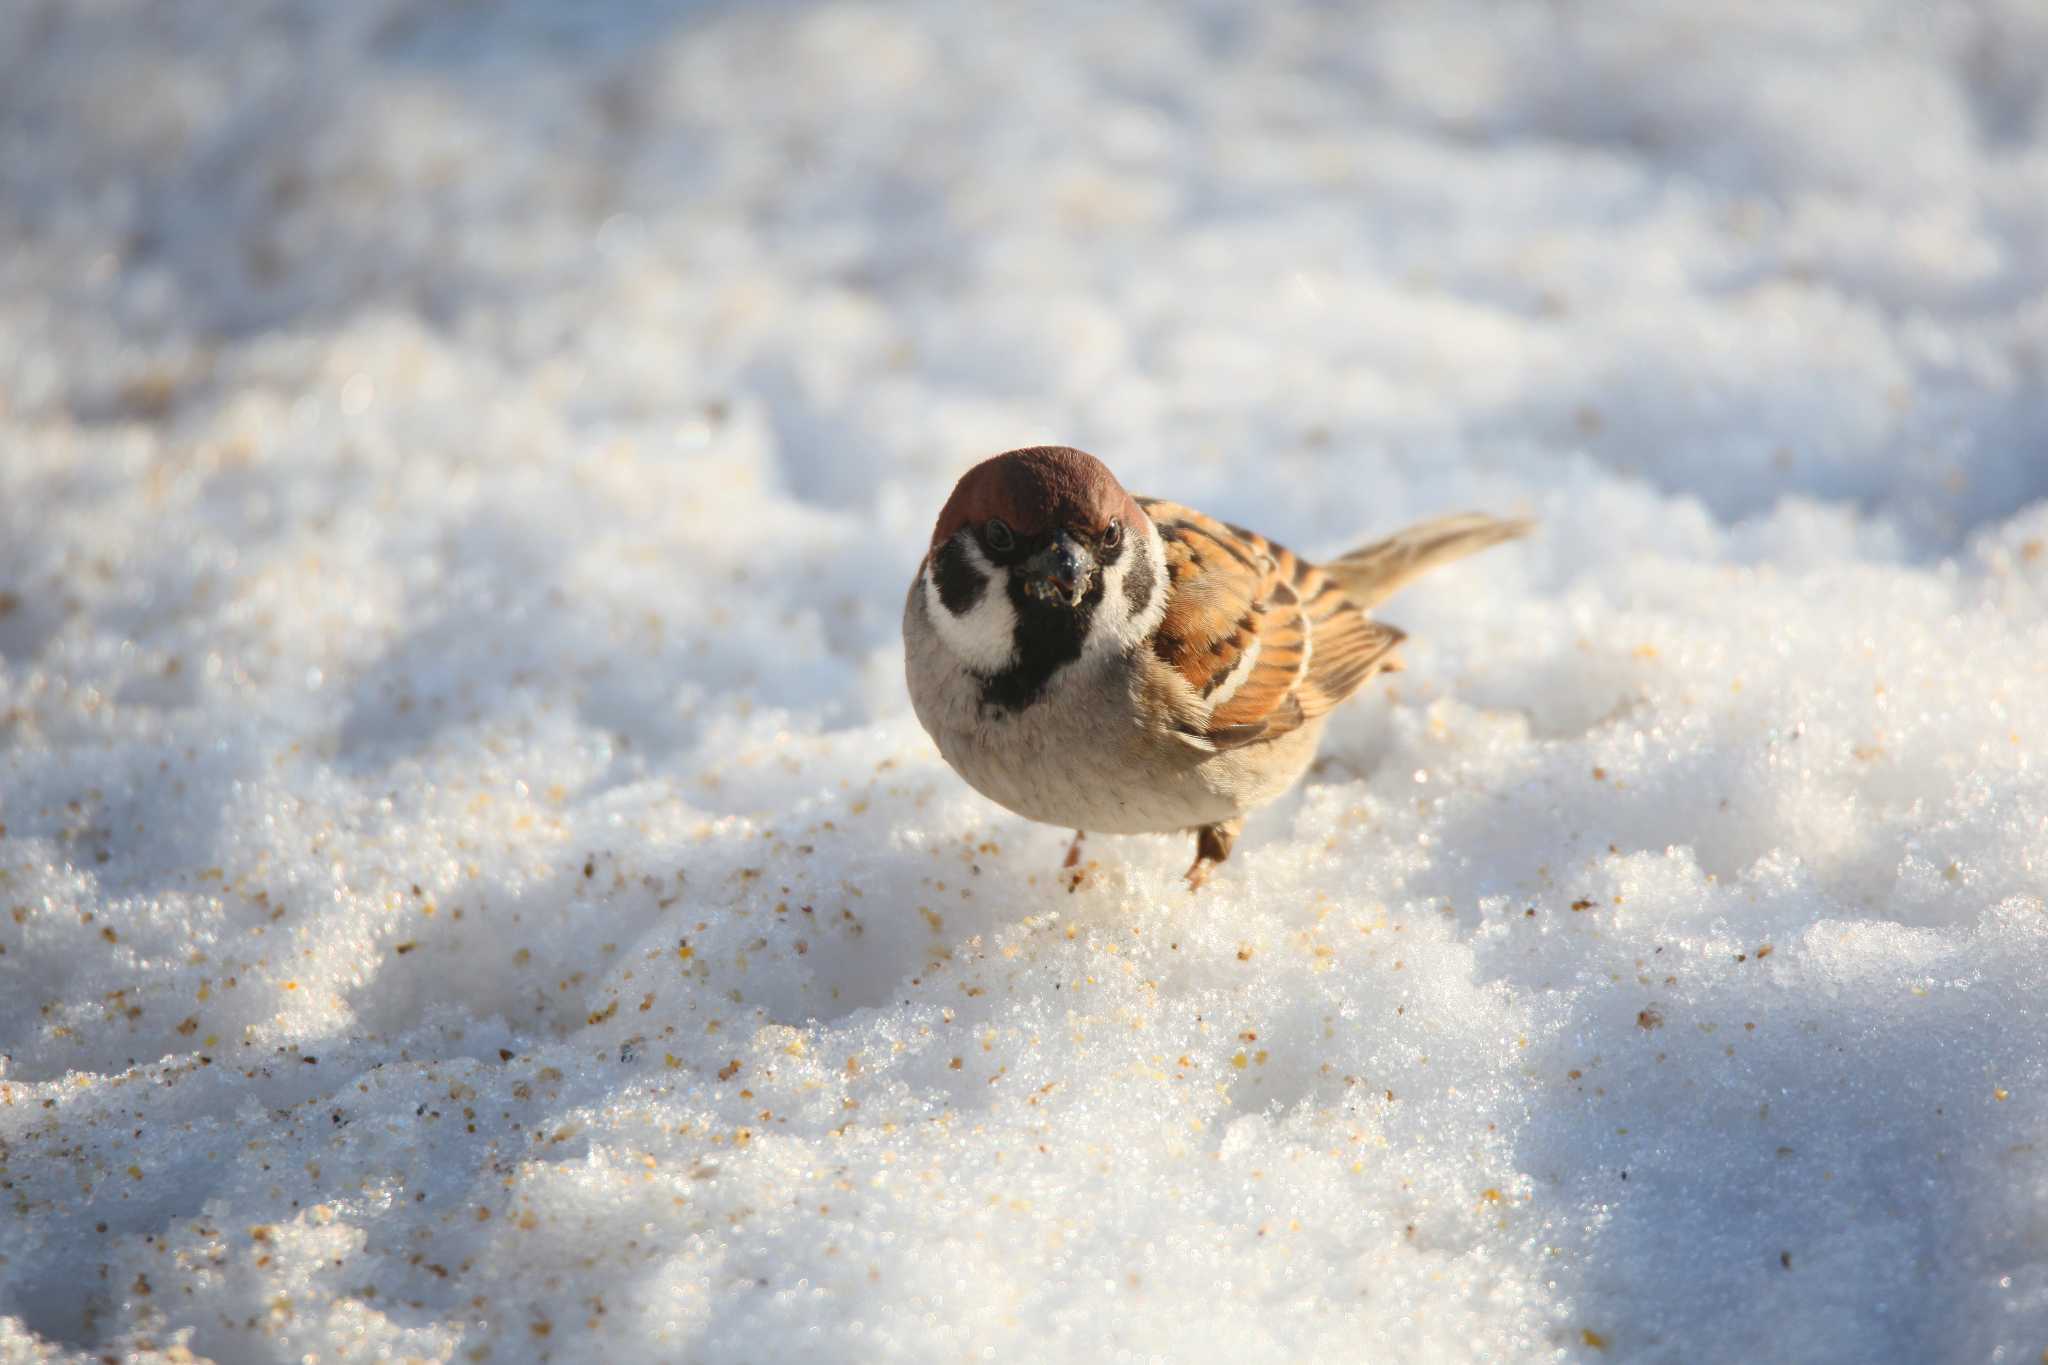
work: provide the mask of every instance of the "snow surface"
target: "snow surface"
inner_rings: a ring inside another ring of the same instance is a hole
[[[2039,1360],[2048,1331],[2048,8],[2038,3],[857,6],[142,0],[13,0],[0,11],[0,1359],[569,1361]],[[1395,600],[1410,670],[1341,713],[1311,780],[1253,824],[1207,892],[1183,892],[1184,838],[1099,839],[1080,894],[1056,880],[1066,834],[1005,816],[947,771],[906,706],[897,625],[902,592],[948,483],[979,455],[1051,439],[1097,450],[1128,482],[1327,554],[1412,518],[1469,507],[1542,516],[1542,536],[1449,570]]]

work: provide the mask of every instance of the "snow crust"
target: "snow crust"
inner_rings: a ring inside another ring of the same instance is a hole
[[[0,9],[0,1359],[583,1361],[2038,1360],[2048,1338],[2048,85],[2048,11],[2036,3],[807,5],[29,0]],[[1406,672],[1343,711],[1309,782],[1251,824],[1231,864],[1191,899],[1182,838],[1096,839],[1088,886],[1060,886],[1063,833],[1006,817],[948,772],[908,711],[896,628],[903,590],[950,480],[981,454],[1047,440],[1093,449],[1130,485],[1331,554],[1413,518],[1471,507],[1541,516],[1542,534],[1419,583],[1384,613],[1411,633]]]

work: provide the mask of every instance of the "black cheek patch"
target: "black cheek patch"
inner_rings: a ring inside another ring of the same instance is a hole
[[[934,556],[932,572],[943,606],[953,616],[961,616],[973,610],[987,589],[988,581],[972,564],[960,542],[956,539],[945,543]]]
[[[1142,616],[1150,605],[1156,585],[1156,578],[1150,555],[1139,549],[1133,555],[1122,585],[1131,616],[1135,618]],[[1127,532],[1126,543],[1131,538]]]

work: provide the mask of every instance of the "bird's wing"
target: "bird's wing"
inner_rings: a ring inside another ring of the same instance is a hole
[[[1257,534],[1169,502],[1139,499],[1164,541],[1169,584],[1166,611],[1152,643],[1182,736],[1197,747],[1225,750],[1276,738],[1328,712],[1390,663],[1389,654],[1404,636],[1395,628],[1371,621],[1349,600],[1340,584],[1318,567]]]

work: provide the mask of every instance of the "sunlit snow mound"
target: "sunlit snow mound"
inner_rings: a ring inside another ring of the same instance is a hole
[[[2032,0],[1844,5],[729,6],[30,0],[0,10],[0,1359],[662,1361],[2039,1360],[2048,1327],[2048,12]],[[1449,569],[1393,601],[1409,668],[1344,709],[1304,786],[1258,818],[1208,890],[1184,891],[1185,838],[1094,839],[1080,892],[1057,875],[1067,834],[1006,816],[947,771],[906,705],[897,622],[903,591],[949,482],[975,457],[1040,440],[1092,448],[1128,483],[1327,554],[1418,517],[1470,508],[1539,516],[1539,536]]]

